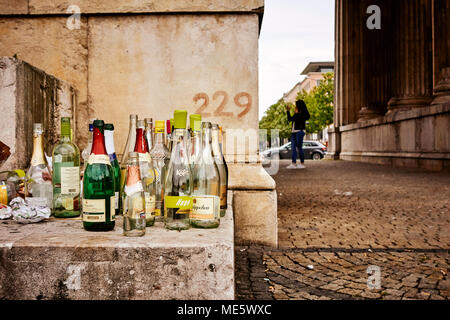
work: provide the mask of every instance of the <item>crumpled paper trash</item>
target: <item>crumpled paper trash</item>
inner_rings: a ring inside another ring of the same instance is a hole
[[[11,212],[14,220],[20,223],[35,223],[49,218],[51,214],[51,209],[45,205],[42,201],[36,201],[37,199],[30,198],[25,201],[25,200],[19,197],[17,197],[10,201]]]
[[[12,217],[12,209],[8,206],[6,206],[2,204],[0,204],[0,220],[3,220],[8,219]]]

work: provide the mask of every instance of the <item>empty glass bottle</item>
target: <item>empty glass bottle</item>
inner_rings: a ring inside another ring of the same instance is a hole
[[[189,217],[192,206],[192,192],[193,184],[192,175],[187,152],[186,142],[189,138],[186,126],[187,112],[184,110],[175,110],[174,115],[173,147],[165,181],[165,195],[164,199],[165,221],[165,228],[175,230],[184,230],[190,228],[190,224]]]
[[[219,144],[219,128],[217,124],[212,124],[212,133],[211,131],[212,139],[212,146],[214,158],[218,168],[220,177],[220,209],[221,217],[224,217],[227,209],[227,189],[228,177],[226,163]]]
[[[138,153],[139,159],[140,174],[143,185],[145,197],[145,206],[146,224],[148,227],[154,225],[155,219],[155,174],[152,163],[149,153],[147,141],[145,137],[145,124],[144,120],[138,120],[137,124],[136,135],[136,143],[134,151]]]
[[[115,225],[115,185],[114,172],[108,155],[106,149],[104,135],[104,122],[101,120],[94,120],[94,125],[92,150],[85,170],[83,184],[83,200],[82,204],[83,218],[83,225],[86,230],[91,231],[106,231],[113,230]]]
[[[153,123],[153,119],[151,118],[145,118],[145,136],[147,141],[148,147],[149,151],[150,150],[153,148],[154,142],[154,136]]]
[[[53,213],[55,217],[76,217],[81,214],[80,209],[81,205],[80,200],[80,153],[78,148],[72,141],[70,117],[61,117],[61,139],[55,146],[52,153],[53,171]]]
[[[115,152],[114,139],[114,124],[105,124],[104,128],[105,136],[105,140],[106,150],[108,154],[114,172],[115,186],[115,214],[117,215],[121,212],[119,211],[121,201],[120,197],[121,197],[120,191],[121,173],[120,166]]]
[[[146,222],[145,213],[145,197],[140,175],[139,160],[139,156],[137,152],[130,152],[128,156],[128,162],[125,180],[126,180],[123,195],[123,234],[126,236],[141,236],[145,235]]]
[[[125,181],[126,170],[128,161],[128,156],[129,152],[134,152],[134,150],[136,142],[136,130],[137,120],[138,118],[136,114],[130,114],[130,118],[129,131],[126,143],[122,152],[121,157],[119,162],[121,170],[121,177],[120,190],[123,190]]]
[[[152,160],[153,166],[155,173],[155,221],[163,221],[164,207],[164,181],[166,174],[167,167],[170,159],[170,155],[168,150],[164,143],[164,120],[156,120],[155,125],[154,146],[150,151],[150,155]]]
[[[211,122],[203,122],[201,130],[201,150],[194,163],[193,170],[193,204],[191,212],[191,226],[199,228],[217,228],[220,223],[220,181],[219,172],[212,153],[211,142]]]
[[[25,198],[34,198],[33,202],[49,206],[47,207],[52,208],[53,196],[52,176],[48,166],[46,158],[44,154],[43,141],[43,128],[41,123],[35,123],[33,127],[33,150],[30,167],[27,172],[26,181]]]
[[[200,152],[201,146],[201,134],[202,136],[201,129],[202,124],[201,121],[201,115],[195,114],[191,114],[189,118],[190,118],[190,131],[191,137],[189,147],[189,159],[191,167],[193,167],[195,159],[197,158]]]

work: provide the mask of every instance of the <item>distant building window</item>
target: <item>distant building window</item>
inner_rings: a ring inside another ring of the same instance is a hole
[[[333,72],[335,70],[332,68],[320,68],[320,72],[325,73]]]

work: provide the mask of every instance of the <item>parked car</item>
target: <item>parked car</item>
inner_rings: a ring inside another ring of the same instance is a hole
[[[307,140],[303,142],[303,150],[305,155],[305,159],[321,160],[325,156],[327,149],[324,145],[317,141],[311,141]],[[273,155],[278,153],[280,159],[292,159],[292,153],[291,142],[288,143],[277,148],[272,148],[265,151],[261,153],[262,157],[268,160],[272,159]]]

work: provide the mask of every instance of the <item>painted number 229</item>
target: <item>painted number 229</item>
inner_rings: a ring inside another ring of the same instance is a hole
[[[198,93],[193,97],[193,101],[196,103],[200,100],[202,100],[202,105],[194,112],[200,114],[204,117],[214,116],[221,117],[232,117],[234,114],[231,112],[225,112],[224,110],[229,100],[228,95],[225,91],[218,91],[214,93],[212,98],[215,102],[217,100],[219,104],[216,108],[212,115],[210,112],[206,112],[210,102],[209,96],[205,93]],[[235,105],[239,107],[245,109],[237,115],[238,119],[244,116],[250,111],[252,104],[252,98],[250,94],[246,92],[240,92],[234,97],[234,101]]]

